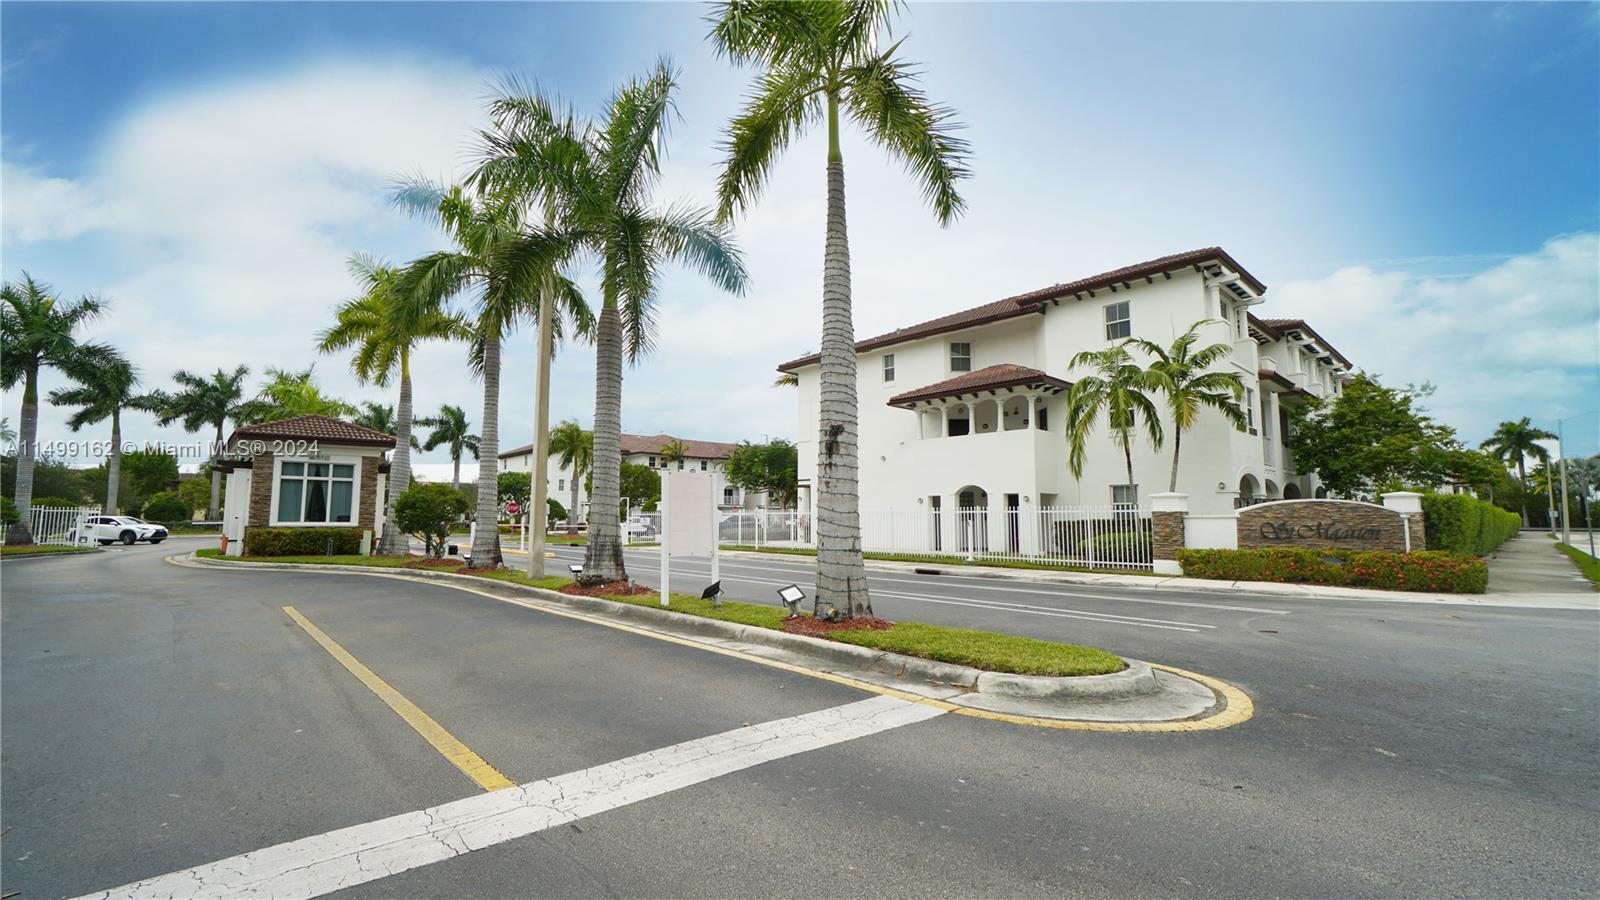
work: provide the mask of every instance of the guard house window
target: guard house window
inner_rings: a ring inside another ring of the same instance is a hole
[[[1131,321],[1128,301],[1118,302],[1105,306],[1106,338],[1112,340],[1127,338],[1131,335]]]
[[[278,488],[277,522],[286,523],[347,523],[352,521],[352,506],[355,466],[351,464],[335,464],[324,462],[298,462],[284,461],[281,465]]]
[[[891,353],[884,356],[883,361],[883,380],[886,382],[893,382],[895,378],[895,355]]]
[[[967,342],[951,342],[950,347],[950,371],[971,371],[971,344]]]
[[[1115,508],[1122,509],[1134,508],[1137,504],[1138,485],[1134,484],[1115,484],[1110,486],[1112,503]]]

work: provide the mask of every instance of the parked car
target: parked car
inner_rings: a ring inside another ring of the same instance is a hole
[[[636,516],[623,521],[622,526],[623,530],[634,540],[653,540],[658,536],[656,520],[652,518],[640,516]]]
[[[144,540],[153,545],[160,543],[168,537],[168,531],[165,527],[146,522],[136,517],[99,515],[88,517],[83,524],[86,538],[104,545],[119,541],[128,546]],[[77,528],[68,531],[68,539],[74,543],[78,542]]]

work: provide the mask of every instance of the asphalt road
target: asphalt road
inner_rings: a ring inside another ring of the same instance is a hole
[[[1084,642],[1227,679],[1253,695],[1256,718],[1223,732],[1114,734],[1050,730],[944,715],[759,763],[621,806],[614,797],[583,818],[340,891],[351,896],[1395,896],[1596,896],[1600,887],[1600,618],[1589,612],[1179,594],[872,575],[877,614]],[[29,897],[81,894],[483,793],[282,612],[289,604],[489,763],[522,784],[762,723],[832,711],[872,696],[840,685],[444,588],[355,575],[195,571],[161,562],[184,542],[76,557],[0,562],[0,821],[0,888]],[[722,573],[731,596],[768,601],[779,582],[808,584],[803,561],[725,560]],[[694,561],[675,561],[674,585],[697,590],[707,580]],[[634,575],[653,582],[654,555],[628,554]]]

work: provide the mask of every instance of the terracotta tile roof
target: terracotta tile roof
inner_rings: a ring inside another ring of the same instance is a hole
[[[727,459],[739,445],[735,443],[679,439],[663,434],[646,436],[623,434],[621,438],[621,448],[624,455],[639,454],[659,454],[665,446],[675,440],[680,440],[683,445],[686,458],[705,459]],[[532,451],[532,444],[514,448],[497,454],[501,459],[528,454]]]
[[[339,445],[373,446],[391,448],[395,446],[396,440],[392,435],[322,415],[303,415],[279,420],[237,427],[229,439],[229,444],[240,438],[271,440],[299,440],[316,441]]]
[[[1217,260],[1235,273],[1258,294],[1266,293],[1266,286],[1247,272],[1219,247],[1209,247],[1163,257],[1112,270],[1072,282],[1055,285],[996,301],[859,341],[855,346],[858,353],[917,339],[1042,311],[1043,304],[1070,295],[1103,289],[1140,279],[1152,279],[1156,276]],[[780,364],[778,371],[787,371],[818,363],[821,355],[814,353]]]
[[[983,390],[993,390],[1020,386],[1041,387],[1048,386],[1058,391],[1070,388],[1070,383],[1032,368],[1011,364],[1000,364],[960,375],[932,384],[896,395],[888,401],[888,405],[908,407],[919,401],[958,396]]]
[[[1316,343],[1326,350],[1346,367],[1352,369],[1356,367],[1302,319],[1274,318],[1262,320],[1270,328],[1281,333],[1296,330],[1303,331]]]

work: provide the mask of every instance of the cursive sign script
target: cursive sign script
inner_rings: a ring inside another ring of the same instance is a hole
[[[1361,541],[1380,541],[1382,536],[1382,529],[1375,527],[1349,527],[1326,521],[1298,524],[1281,521],[1260,523],[1259,532],[1261,539],[1272,541],[1283,541],[1317,539],[1332,541],[1348,540]]]

